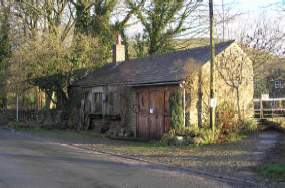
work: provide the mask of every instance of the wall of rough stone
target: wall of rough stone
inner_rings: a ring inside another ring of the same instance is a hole
[[[227,48],[223,54],[219,54],[218,59],[217,71],[217,75],[216,77],[218,81],[216,85],[217,95],[217,104],[221,104],[222,102],[226,101],[230,103],[237,109],[237,91],[235,87],[232,87],[233,85],[238,86],[239,98],[239,102],[241,114],[241,118],[246,118],[253,117],[254,111],[253,98],[254,94],[253,77],[253,69],[252,62],[244,52],[240,48],[237,43],[233,43],[230,48]],[[231,65],[224,68],[222,64],[221,59],[225,59],[225,63]],[[237,77],[234,81],[233,77]],[[234,60],[235,64],[232,63]]]
[[[237,109],[237,92],[233,85],[238,86],[237,80],[232,80],[232,75],[240,75],[241,83],[239,87],[239,101],[241,113],[241,118],[246,118],[253,117],[254,108],[253,101],[253,95],[254,91],[253,84],[253,70],[252,63],[246,55],[235,42],[230,47],[226,49],[224,53],[220,53],[216,58],[216,62],[215,87],[217,102],[217,107],[224,102],[227,102],[231,104]],[[196,126],[203,126],[203,124],[209,123],[210,117],[210,61],[203,65],[200,75],[198,72],[193,81],[193,88],[191,93],[187,94],[187,99],[190,100],[188,107],[187,118],[188,124]],[[242,64],[242,70],[238,73],[234,71],[239,70],[234,66]],[[226,64],[221,65],[223,59]]]
[[[202,126],[202,124],[207,124],[209,120],[209,117],[210,109],[208,105],[210,100],[210,69],[209,62],[207,62],[201,69],[201,71],[196,73],[196,74],[193,79],[193,76],[192,79],[192,86],[190,90],[191,91],[187,91],[186,98],[187,101],[186,106],[186,125],[195,126]]]
[[[127,123],[127,127],[132,130],[135,135],[136,138],[136,123],[137,125],[136,112],[134,110],[134,106],[137,104],[136,99],[136,90],[133,88],[128,88],[128,96],[129,100],[128,102],[128,106],[127,115],[126,113],[127,118],[126,123]]]
[[[63,123],[65,120],[64,114],[63,111],[57,110],[41,110],[37,112],[33,111],[19,110],[18,113],[18,118],[20,122],[34,121],[45,122]],[[8,109],[4,110],[0,110],[0,120],[5,121],[16,121],[16,109]]]

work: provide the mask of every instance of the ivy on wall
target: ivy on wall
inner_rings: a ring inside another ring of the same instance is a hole
[[[170,93],[169,102],[169,115],[170,123],[173,129],[179,129],[183,126],[184,122],[183,113],[182,98],[182,94],[181,90],[177,90]]]

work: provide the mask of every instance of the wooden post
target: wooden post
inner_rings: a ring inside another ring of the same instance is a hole
[[[210,18],[210,39],[211,57],[211,71],[210,96],[211,100],[215,100],[215,50],[214,33],[214,25],[213,8],[213,0],[209,0]],[[210,111],[210,126],[213,132],[214,132],[215,122],[215,106],[212,106],[211,104]]]
[[[274,118],[275,107],[276,108],[274,99],[275,97],[274,95],[273,100],[273,104],[271,101],[272,114],[272,122]]]
[[[18,123],[19,115],[18,107],[19,109],[18,104],[18,95],[17,93],[17,97],[16,101],[17,99],[16,106],[17,106],[16,109],[17,107],[16,112],[16,119]]]
[[[263,118],[263,108],[262,99],[260,99],[260,118]]]

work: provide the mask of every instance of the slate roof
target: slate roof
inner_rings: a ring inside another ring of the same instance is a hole
[[[210,46],[204,46],[185,50],[177,51],[156,55],[124,61],[119,64],[120,65],[115,66],[112,63],[106,64],[101,68],[96,70],[85,77],[83,79],[79,80],[71,85],[72,87],[76,87],[80,86],[85,87],[89,87],[101,85],[107,85],[126,84],[130,85],[166,83],[167,82],[173,82],[181,80],[186,76],[184,71],[180,69],[177,69],[177,63],[175,63],[179,61],[184,63],[191,58],[195,60],[202,65],[210,60]],[[233,40],[225,42],[219,43],[215,45],[215,54],[217,55],[228,47],[236,41]]]

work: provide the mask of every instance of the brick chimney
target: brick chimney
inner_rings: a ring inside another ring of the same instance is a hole
[[[117,63],[125,60],[125,45],[122,45],[121,42],[121,36],[119,35],[117,35],[116,45],[113,46],[113,64],[116,65],[117,65]]]

